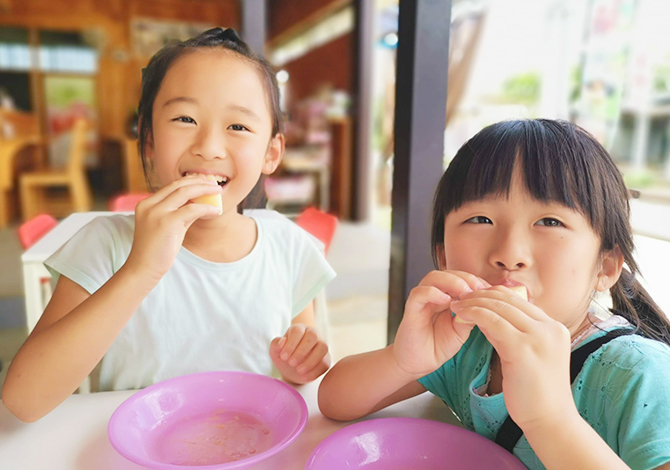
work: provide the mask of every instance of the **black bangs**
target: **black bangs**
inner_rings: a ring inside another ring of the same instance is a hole
[[[605,150],[593,137],[577,126],[568,122],[538,119],[529,120],[505,121],[486,127],[461,147],[440,181],[434,202],[432,244],[435,259],[435,247],[443,244],[444,230],[444,220],[447,214],[468,202],[482,199],[487,196],[505,196],[509,194],[513,173],[517,162],[524,178],[525,186],[532,197],[543,202],[555,202],[580,212],[586,217],[594,230],[603,240],[603,248],[607,248],[605,214],[607,204],[626,205],[625,214],[627,218],[627,193],[621,190],[624,185],[618,170]]]

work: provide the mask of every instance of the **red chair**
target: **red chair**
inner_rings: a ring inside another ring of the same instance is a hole
[[[318,239],[324,244],[326,254],[334,234],[337,227],[338,221],[337,217],[319,210],[310,206],[302,212],[298,217],[296,221],[297,225],[299,226]]]
[[[141,193],[136,193],[122,194],[111,199],[108,204],[108,207],[110,211],[118,212],[133,211],[136,209],[135,208],[140,201],[150,196],[152,194],[147,192],[143,192]]]
[[[21,225],[18,229],[18,235],[23,248],[25,250],[29,248],[45,235],[49,231],[59,223],[55,218],[48,214],[40,214]]]

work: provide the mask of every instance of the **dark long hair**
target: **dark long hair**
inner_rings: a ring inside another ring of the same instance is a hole
[[[280,93],[274,69],[261,55],[255,54],[249,46],[239,38],[233,29],[214,28],[204,32],[198,36],[182,42],[176,42],[165,46],[152,57],[147,66],[142,72],[142,88],[138,111],[139,120],[138,139],[138,147],[147,183],[150,187],[148,164],[145,155],[145,148],[147,143],[152,137],[152,114],[154,102],[166,73],[178,58],[186,54],[202,48],[222,48],[233,52],[246,59],[257,69],[265,89],[272,120],[272,138],[282,131],[282,114],[280,106]]]
[[[601,252],[619,249],[625,262],[622,274],[610,291],[613,301],[613,312],[626,318],[644,336],[670,344],[670,321],[635,277],[639,270],[633,255],[634,243],[629,219],[630,211],[628,190],[618,169],[605,149],[585,130],[569,122],[541,119],[500,122],[485,128],[462,146],[441,179],[435,196],[432,226],[432,252],[434,263],[438,266],[438,248],[444,244],[444,224],[447,214],[470,201],[478,200],[488,195],[505,195],[509,193],[513,171],[517,160],[524,175],[526,187],[533,198],[545,202],[556,202],[583,213],[601,240]]]

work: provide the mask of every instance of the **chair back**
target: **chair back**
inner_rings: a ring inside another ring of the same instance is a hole
[[[72,129],[72,133],[70,145],[68,153],[68,173],[82,174],[85,170],[85,163],[87,144],[87,136],[88,124],[86,120],[82,118],[75,119]]]
[[[114,198],[110,201],[108,205],[110,211],[119,212],[134,211],[138,203],[142,200],[150,196],[151,194],[147,192],[138,193],[122,194]]]
[[[324,244],[326,254],[337,227],[338,221],[337,217],[319,210],[313,207],[308,207],[297,217],[296,224],[318,239]]]
[[[55,218],[48,214],[40,214],[19,226],[17,231],[22,247],[26,250],[33,245],[59,223]]]

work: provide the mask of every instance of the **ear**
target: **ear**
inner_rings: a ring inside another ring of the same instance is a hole
[[[597,291],[602,292],[609,290],[618,280],[621,274],[624,262],[624,258],[619,248],[617,246],[616,248],[603,254],[600,263],[600,269],[597,275],[595,287]]]
[[[285,145],[285,138],[283,134],[277,133],[271,140],[268,147],[263,164],[262,173],[268,175],[274,172],[281,162],[283,156]]]
[[[441,245],[437,245],[436,249],[439,268],[442,271],[447,269],[446,263],[446,259],[444,249],[444,245],[440,244]]]

